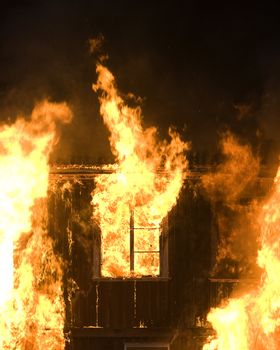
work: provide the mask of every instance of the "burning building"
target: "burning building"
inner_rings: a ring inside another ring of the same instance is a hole
[[[1,235],[1,256],[0,277],[4,286],[1,290],[1,345],[3,349],[63,349],[166,350],[197,349],[226,350],[277,349],[279,345],[279,291],[275,269],[279,264],[277,176],[273,196],[264,203],[264,198],[272,185],[272,176],[259,168],[259,164],[247,146],[241,146],[231,135],[226,135],[223,145],[227,161],[213,173],[207,168],[189,167],[186,153],[189,147],[174,130],[169,129],[169,141],[159,141],[156,128],[143,128],[140,108],[129,108],[117,90],[113,75],[103,64],[97,64],[98,81],[92,88],[100,93],[101,114],[110,134],[110,144],[116,163],[104,166],[88,165],[58,166],[48,167],[48,157],[55,139],[55,121],[71,121],[71,112],[66,105],[42,104],[35,108],[28,123],[21,120],[1,130],[2,176],[16,175],[12,180],[5,178],[1,180],[3,197]],[[247,256],[248,250],[233,245],[245,230],[256,243],[258,236],[260,243],[251,247],[255,254]],[[258,269],[254,261],[259,248]],[[256,327],[256,319],[260,320],[260,326]]]
[[[228,258],[217,264],[217,251],[222,234],[219,219],[223,214],[224,208],[220,202],[213,210],[213,205],[205,197],[203,190],[199,191],[201,180],[205,173],[205,169],[192,169],[186,179],[177,203],[163,220],[158,238],[158,251],[150,250],[148,254],[159,254],[140,273],[130,273],[133,259],[136,253],[129,244],[129,258],[126,263],[128,272],[124,276],[114,270],[114,276],[108,276],[107,269],[102,272],[102,236],[100,228],[96,223],[88,225],[92,217],[92,191],[100,176],[114,177],[112,170],[101,167],[54,167],[51,177],[56,180],[59,187],[64,189],[59,196],[57,190],[50,195],[50,204],[51,232],[55,232],[62,240],[60,244],[62,255],[68,258],[68,267],[65,279],[67,294],[67,331],[70,335],[70,349],[179,349],[201,349],[208,339],[215,335],[206,316],[210,309],[226,304],[237,290],[240,296],[245,291],[256,290],[258,283],[258,275],[255,270],[251,271],[249,257],[247,263]],[[254,196],[263,197],[272,185],[272,178],[266,173],[262,173],[254,182],[239,201],[246,212]],[[133,224],[131,212],[128,210],[126,235],[131,236],[138,229]],[[219,349],[215,343],[213,349]],[[248,270],[240,272],[242,268]]]

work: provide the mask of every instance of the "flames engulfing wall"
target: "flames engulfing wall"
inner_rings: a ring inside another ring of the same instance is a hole
[[[64,305],[62,293],[62,274],[60,261],[54,254],[52,241],[47,232],[47,205],[46,201],[48,186],[48,175],[49,171],[48,160],[52,148],[56,141],[56,122],[69,122],[71,118],[71,112],[65,103],[58,104],[45,101],[37,105],[32,112],[30,119],[18,118],[14,124],[0,126],[0,165],[1,169],[0,194],[1,198],[0,205],[0,315],[0,345],[1,349],[63,349],[65,342],[63,333],[64,321]]]
[[[260,239],[260,247],[255,264],[262,269],[262,274],[256,287],[238,292],[240,296],[226,301],[226,304],[216,309],[212,309],[208,315],[208,321],[212,323],[217,335],[204,345],[203,350],[259,350],[270,349],[274,350],[279,349],[280,343],[280,286],[278,277],[280,272],[279,238],[280,220],[279,211],[280,189],[280,171],[279,169],[274,182],[274,187],[270,196],[261,206],[259,203],[258,210],[254,210],[254,216],[250,216],[247,220],[251,220],[251,228],[255,229],[255,239]],[[251,155],[248,158],[248,151],[246,156],[241,157],[246,161],[247,165],[243,166],[238,161],[232,169],[241,169],[241,173],[246,169],[245,175],[247,180],[251,181],[255,176],[256,164]],[[222,183],[227,185],[231,184],[233,189],[229,187],[230,199],[233,196],[240,196],[241,192],[244,188],[244,184],[249,184],[244,180],[234,181],[240,177],[234,177],[235,171],[228,174],[234,178]],[[218,174],[204,179],[204,185],[209,183],[214,184],[216,179],[219,182],[223,175]],[[236,193],[234,190],[233,184],[237,185]],[[247,175],[247,171],[251,171],[251,175]]]
[[[102,240],[102,275],[106,277],[127,276],[131,275],[130,256],[130,240],[131,218],[133,214],[133,227],[140,230],[135,230],[134,239],[134,249],[140,253],[136,255],[133,271],[135,275],[159,275],[159,257],[157,253],[152,253],[159,251],[159,244],[160,226],[164,218],[176,202],[186,174],[187,162],[184,154],[188,147],[174,130],[169,129],[170,142],[157,140],[157,129],[153,127],[144,129],[141,122],[141,108],[128,108],[120,96],[115,86],[114,78],[110,71],[99,63],[97,67],[98,79],[97,84],[93,86],[94,90],[101,90],[101,114],[105,124],[110,132],[110,145],[116,160],[113,174],[97,176],[96,187],[93,194],[94,216],[101,228]]]
[[[207,197],[211,202],[216,222],[216,226],[218,234],[218,243],[212,275],[221,274],[231,274],[238,278],[240,274],[249,274],[254,273],[254,268],[257,248],[256,225],[256,221],[252,220],[257,214],[259,204],[255,201],[243,204],[239,200],[246,197],[246,192],[251,185],[255,182],[259,172],[259,159],[253,155],[251,148],[246,144],[241,144],[237,137],[228,132],[223,134],[220,143],[221,151],[224,157],[224,161],[218,166],[215,172],[203,175],[201,179],[203,188]],[[236,262],[239,263],[237,267]]]

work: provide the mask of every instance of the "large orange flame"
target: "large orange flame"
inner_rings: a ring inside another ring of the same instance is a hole
[[[21,117],[13,125],[4,125],[0,127],[0,225],[0,349],[51,349],[58,350],[64,348],[63,328],[64,324],[64,308],[61,284],[61,270],[59,262],[54,256],[52,242],[47,233],[47,207],[46,202],[49,170],[48,159],[55,140],[55,127],[57,121],[69,122],[72,114],[66,104],[56,104],[45,101],[39,104],[34,108],[29,121]]]
[[[110,133],[110,143],[112,151],[116,158],[116,164],[112,167],[113,174],[101,175],[96,178],[96,187],[93,193],[94,217],[97,221],[101,230],[102,272],[103,277],[125,277],[135,275],[154,276],[160,274],[159,251],[159,239],[162,221],[176,202],[186,174],[187,162],[184,153],[188,147],[174,130],[169,129],[170,142],[164,141],[157,141],[157,131],[155,127],[143,128],[141,118],[141,109],[128,107],[118,93],[112,73],[104,65],[98,64],[97,69],[98,77],[97,84],[93,86],[94,90],[101,90],[101,112],[104,122]],[[132,228],[134,232],[134,267],[130,263],[131,246],[130,233]]]
[[[280,198],[280,166],[274,182],[274,188],[270,197],[262,208],[260,216],[260,228],[261,248],[258,253],[257,263],[263,270],[262,276],[259,286],[253,291],[239,298],[231,299],[226,306],[211,310],[208,316],[208,320],[212,323],[214,329],[216,330],[217,336],[208,343],[204,345],[203,350],[276,350],[280,348],[280,241],[279,237],[280,227],[280,212],[279,208]]]

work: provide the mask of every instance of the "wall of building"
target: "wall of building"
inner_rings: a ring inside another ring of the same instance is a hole
[[[94,244],[95,234],[98,230],[92,217],[91,194],[94,187],[94,174],[75,173],[53,174],[49,195],[49,227],[51,235],[55,238],[57,252],[63,259],[65,269],[64,286],[67,315],[65,331],[69,338],[68,348],[78,350],[96,349],[101,350],[123,350],[125,342],[160,342],[165,341],[169,343],[172,350],[199,350],[211,330],[205,319],[210,307],[218,305],[221,300],[229,295],[236,281],[221,282],[209,279],[216,245],[215,232],[215,217],[211,203],[203,195],[199,188],[199,176],[192,177],[185,184],[177,204],[169,214],[169,278],[162,280],[158,279],[150,280],[141,279],[113,280],[106,281],[93,278]]]

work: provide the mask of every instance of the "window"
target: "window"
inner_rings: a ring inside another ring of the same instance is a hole
[[[163,276],[167,277],[168,274],[166,262],[167,264],[167,219],[164,220],[160,226],[155,226],[143,227],[139,221],[141,220],[135,220],[135,212],[131,210],[130,217],[130,271],[132,275],[135,273],[142,276]]]
[[[169,344],[163,343],[126,343],[124,346],[124,350],[168,350],[170,349]]]
[[[129,212],[129,218],[124,229],[126,233],[128,256],[126,260],[125,275],[116,272],[114,276],[109,276],[111,278],[144,278],[156,278],[160,277],[164,278],[168,278],[168,218],[164,219],[159,226],[143,226],[138,211],[129,209],[128,214]],[[96,230],[94,233],[94,259],[93,278],[106,278],[107,276],[103,274],[102,268],[104,256],[106,252],[101,251],[107,249],[102,246],[102,234]],[[118,251],[117,240],[115,240],[116,246],[110,246],[109,249],[113,251]]]

